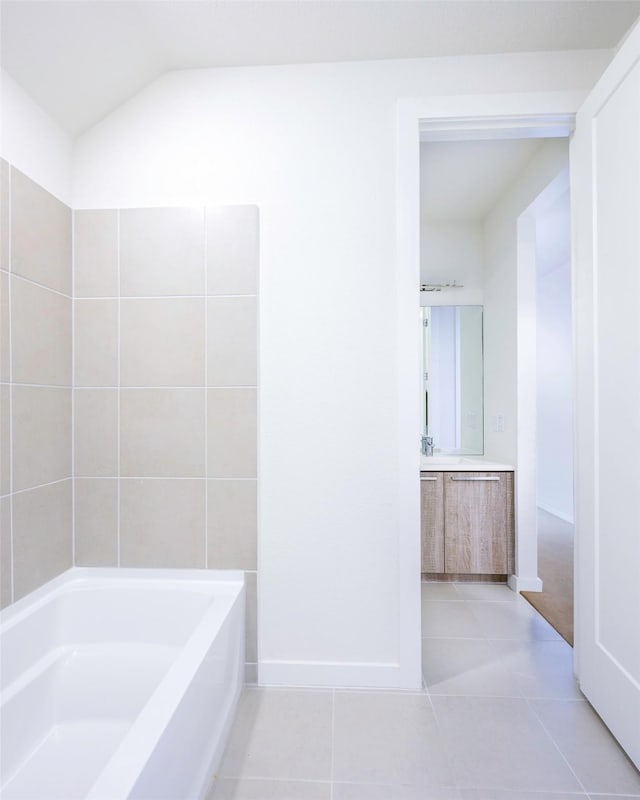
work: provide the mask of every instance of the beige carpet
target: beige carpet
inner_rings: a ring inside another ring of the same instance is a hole
[[[573,572],[574,530],[572,525],[546,512],[538,509],[538,541],[539,575],[543,582],[543,592],[521,592],[528,601],[560,634],[569,644],[573,645]]]

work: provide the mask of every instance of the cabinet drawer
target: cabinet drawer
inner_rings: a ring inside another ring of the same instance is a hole
[[[453,573],[494,574],[507,574],[511,568],[510,544],[512,527],[513,474],[506,472],[444,472],[444,522],[446,546],[445,559],[445,571]]]
[[[422,557],[421,572],[426,573],[443,573],[445,569],[444,505],[443,490],[443,473],[429,473],[421,473],[421,535]]]

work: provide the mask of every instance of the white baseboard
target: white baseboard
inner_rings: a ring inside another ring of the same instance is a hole
[[[522,591],[541,592],[543,589],[543,581],[537,576],[530,577],[524,576],[510,575],[508,578],[508,586],[514,591],[518,593]]]
[[[412,679],[407,677],[406,672],[396,663],[305,662],[261,661],[258,665],[258,683],[262,686],[372,688],[387,689],[422,690],[422,677],[418,675]]]
[[[567,514],[545,504],[537,502],[537,506],[538,508],[570,524],[574,525],[574,518],[572,514]]]

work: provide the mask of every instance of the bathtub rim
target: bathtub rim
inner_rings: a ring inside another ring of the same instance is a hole
[[[0,634],[9,630],[40,608],[61,595],[96,588],[139,585],[185,591],[197,589],[214,600],[216,593],[223,602],[212,602],[205,610],[177,656],[107,762],[96,776],[87,796],[87,800],[114,796],[110,791],[115,789],[118,797],[126,798],[133,789],[156,746],[170,722],[190,684],[214,643],[222,627],[233,613],[238,614],[241,627],[240,645],[242,650],[240,661],[242,672],[244,668],[244,618],[246,598],[246,586],[244,570],[228,570],[152,568],[108,568],[74,567],[57,576],[3,610],[0,616]],[[243,683],[241,676],[236,687],[231,705],[234,711]],[[225,725],[225,739],[233,719],[233,713]]]
[[[115,586],[118,578],[129,583],[133,580],[144,582],[163,582],[174,585],[177,589],[188,580],[195,584],[206,585],[212,583],[224,585],[231,591],[234,585],[246,585],[244,570],[228,570],[197,568],[114,567],[71,567],[27,594],[0,610],[0,635],[18,622],[54,597],[70,590],[80,590],[85,586],[90,589],[89,582],[103,581]]]

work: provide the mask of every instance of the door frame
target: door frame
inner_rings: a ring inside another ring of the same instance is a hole
[[[402,685],[410,688],[421,687],[420,496],[420,473],[419,446],[421,431],[420,398],[421,394],[420,341],[418,289],[420,282],[420,140],[452,140],[566,136],[570,133],[576,113],[587,92],[537,92],[530,93],[408,98],[400,100],[397,107],[396,236],[396,305],[397,477],[400,608],[400,676]],[[528,555],[517,568],[518,573],[510,582],[514,589],[540,589],[537,573],[537,538],[532,548],[530,530],[524,550]],[[516,480],[517,494],[528,486]],[[516,549],[521,533],[516,525]]]

